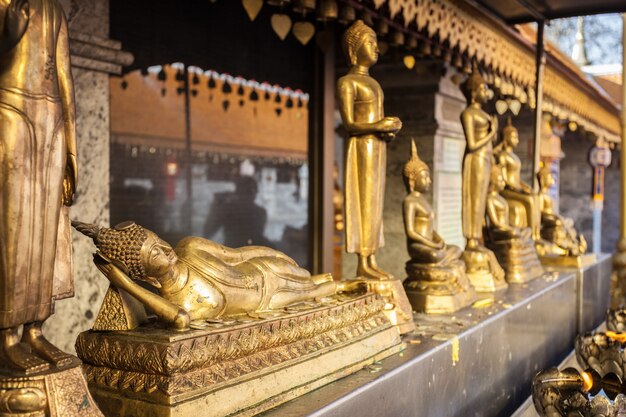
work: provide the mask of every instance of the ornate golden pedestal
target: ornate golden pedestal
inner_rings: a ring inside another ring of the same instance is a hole
[[[18,377],[12,377],[0,375],[0,417],[102,417],[89,392],[78,360],[74,360],[66,369],[44,372],[40,374]]]
[[[532,280],[539,277],[545,272],[539,259],[536,251],[534,241],[530,238],[515,238],[511,240],[490,242],[488,246],[495,254],[499,262],[505,270],[505,278],[508,283],[521,284]]]
[[[369,294],[354,298],[339,296],[331,299],[324,305],[305,303],[288,308],[285,313],[276,312],[243,316],[231,321],[209,321],[193,326],[207,328],[180,332],[162,328],[155,324],[145,325],[131,331],[106,333],[89,331],[80,334],[76,345],[79,356],[83,359],[91,391],[106,416],[126,416],[130,417],[254,415],[356,371],[376,360],[386,357],[403,349],[399,334],[385,314],[385,301],[376,295]]]
[[[400,334],[405,334],[415,330],[416,326],[413,320],[413,309],[405,291],[402,281],[395,278],[387,280],[382,280],[362,278],[357,278],[356,281],[365,281],[368,287],[368,291],[381,295],[386,302],[384,311],[390,322],[396,326]]]
[[[596,257],[594,253],[585,254],[576,256],[560,255],[540,255],[539,257],[542,265],[547,267],[560,268],[582,268],[589,265],[594,263],[596,261]]]
[[[441,266],[427,264],[422,264],[409,261],[406,267],[409,278],[404,281],[404,286],[408,298],[416,311],[431,314],[447,314],[452,313],[472,304],[477,299],[477,295],[465,275],[465,264],[461,259]]]
[[[462,257],[467,267],[466,273],[472,285],[477,292],[493,292],[507,288],[507,284],[505,280],[505,274],[503,270],[500,266],[494,253],[486,248],[482,247],[478,249],[466,249],[463,253]]]

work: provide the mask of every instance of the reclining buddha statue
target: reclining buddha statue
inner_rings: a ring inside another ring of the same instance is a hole
[[[191,321],[211,319],[280,308],[299,302],[328,296],[359,287],[359,281],[343,282],[334,282],[331,274],[313,276],[285,254],[267,247],[253,246],[232,249],[200,237],[187,237],[180,241],[174,249],[153,232],[132,222],[124,222],[112,228],[103,228],[80,222],[72,222],[73,226],[79,231],[93,239],[99,251],[93,258],[96,265],[115,287],[124,290],[151,310],[161,319],[171,323],[175,328],[186,329]],[[138,285],[135,281],[147,283],[158,289],[158,295]]]

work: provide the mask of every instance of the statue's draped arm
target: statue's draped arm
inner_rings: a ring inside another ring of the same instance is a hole
[[[63,13],[61,13],[62,21],[56,47],[57,63],[57,73],[58,83],[63,109],[65,137],[67,152],[66,172],[64,182],[64,204],[68,205],[72,205],[73,195],[76,191],[78,171],[76,157],[77,153],[75,119],[74,92],[70,60],[68,28],[66,19]]]
[[[416,210],[413,204],[404,204],[404,218],[405,228],[407,236],[411,240],[435,249],[441,249],[441,245],[434,241],[428,239],[423,236],[415,231],[413,219],[415,218],[415,214]]]
[[[464,111],[461,116],[463,128],[467,142],[467,148],[471,153],[481,148],[490,142],[493,138],[495,134],[495,130],[493,129],[481,139],[476,138],[475,134],[474,121],[474,115],[467,111]]]
[[[182,329],[187,329],[190,321],[188,312],[160,296],[142,287],[135,282],[119,268],[98,253],[94,254],[94,263],[115,287],[124,290],[154,312],[157,316],[165,321],[173,324],[175,328]]]

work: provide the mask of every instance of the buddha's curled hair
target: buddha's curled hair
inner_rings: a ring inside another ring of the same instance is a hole
[[[113,228],[101,228],[95,225],[76,221],[72,221],[72,225],[76,230],[93,239],[97,247],[103,255],[112,260],[122,264],[131,278],[139,280],[144,280],[147,275],[144,267],[141,262],[141,249],[148,236],[144,228],[132,222],[125,222],[117,225]]]

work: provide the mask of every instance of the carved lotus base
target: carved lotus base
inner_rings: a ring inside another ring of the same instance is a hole
[[[281,312],[270,312],[221,321],[211,321],[196,326],[207,328],[180,332],[159,328],[155,324],[143,326],[131,331],[106,333],[90,331],[82,333],[77,340],[77,352],[84,362],[90,389],[107,417],[118,416],[133,417],[254,415],[356,371],[371,363],[400,351],[403,347],[398,330],[385,315],[385,301],[377,295],[369,294],[355,298],[337,297],[312,307],[308,302]]]
[[[403,283],[409,300],[415,311],[430,314],[445,314],[452,313],[472,304],[476,300],[477,296],[465,274],[465,264],[460,259],[444,265],[415,263],[411,261],[407,262],[406,269],[408,277]]]
[[[527,282],[539,277],[545,272],[538,257],[533,240],[529,238],[519,239],[513,239],[501,241],[489,242],[488,247],[493,250],[500,264],[505,271],[505,275],[506,281],[510,284],[519,284]]]
[[[98,409],[87,388],[87,384],[78,360],[76,358],[70,366],[60,370],[56,369],[39,374],[20,377],[14,377],[0,374],[0,417],[102,417],[102,413]]]
[[[483,247],[476,249],[467,249],[462,253],[462,258],[466,265],[466,274],[475,291],[480,292],[495,292],[507,288],[507,284],[504,278],[505,274],[498,262],[494,253],[488,249]]]

